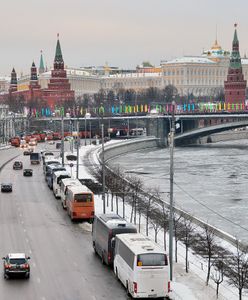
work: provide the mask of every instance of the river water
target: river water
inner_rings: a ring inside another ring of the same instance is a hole
[[[238,141],[232,141],[188,147],[176,148],[174,154],[174,198],[176,206],[209,223],[245,242],[248,242],[248,140],[240,140]],[[130,173],[141,178],[143,180],[145,188],[149,190],[154,187],[158,187],[162,197],[169,203],[169,181],[170,159],[169,148],[164,149],[153,149],[130,153],[114,159],[109,162],[112,166],[119,166],[124,169],[126,173]]]

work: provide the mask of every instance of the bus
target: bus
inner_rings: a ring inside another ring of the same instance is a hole
[[[49,165],[60,165],[61,163],[59,160],[52,157],[47,157],[44,162],[43,165],[43,173],[46,174],[47,168]]]
[[[64,179],[62,179],[61,182],[60,191],[61,189],[61,203],[63,208],[66,209],[66,193],[68,186],[80,186],[82,185],[80,181],[78,179],[66,178]]]
[[[53,191],[55,198],[61,198],[61,180],[64,179],[69,178],[71,177],[68,171],[57,171],[53,173]]]
[[[93,221],[94,217],[94,196],[93,192],[83,185],[79,186],[68,186],[68,188],[66,194],[66,200],[67,212],[70,217],[72,221],[77,220],[87,220],[91,223]]]
[[[104,214],[96,215],[93,222],[92,233],[92,238],[93,248],[95,252],[99,255],[101,259],[103,264],[112,265],[114,256],[114,244],[113,242],[115,238],[116,234],[129,233],[137,233],[137,230],[135,226],[128,222],[117,214],[112,213],[110,214]]]
[[[52,165],[47,166],[47,170],[45,175],[45,179],[47,182],[48,187],[51,189],[53,189],[53,176],[54,172],[59,171],[66,171],[66,169],[61,165],[56,165],[50,164]]]
[[[168,258],[166,252],[159,247],[156,243],[141,234],[137,233],[138,234],[116,234],[115,243],[114,272],[118,280],[120,280],[126,289],[127,293],[131,295],[134,298],[158,298],[169,297],[170,288],[169,273],[170,272]]]

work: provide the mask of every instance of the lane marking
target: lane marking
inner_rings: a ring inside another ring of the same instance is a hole
[[[27,243],[29,243],[29,239],[25,238],[27,239],[25,239]]]
[[[39,283],[41,282],[41,281],[39,277],[37,279],[38,284]]]
[[[34,262],[33,261],[32,265],[35,269],[36,266],[36,263]]]
[[[23,231],[26,232],[26,229],[24,227]]]

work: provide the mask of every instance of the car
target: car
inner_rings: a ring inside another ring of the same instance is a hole
[[[33,176],[33,170],[31,169],[24,169],[23,172],[23,176]]]
[[[15,170],[19,170],[23,169],[23,163],[20,161],[15,161],[13,165],[13,169]]]
[[[21,275],[28,279],[30,276],[30,265],[28,260],[31,258],[27,256],[26,257],[25,253],[10,253],[1,259],[5,260],[4,261],[3,265],[4,271],[4,275],[5,279],[7,279],[14,275]]]
[[[23,155],[30,155],[33,151],[33,149],[26,149],[28,150],[24,150]]]
[[[1,192],[12,192],[12,184],[10,183],[2,183],[1,186]]]

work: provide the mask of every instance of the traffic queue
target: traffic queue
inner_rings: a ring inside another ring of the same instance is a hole
[[[42,153],[43,165],[43,171],[48,187],[53,190],[55,198],[61,199],[61,205],[67,212],[71,220],[85,220],[92,223],[92,244],[94,251],[100,258],[102,263],[107,265],[113,269],[116,277],[124,286],[128,294],[133,298],[163,298],[168,297],[170,292],[169,267],[169,260],[165,251],[161,248],[149,238],[137,232],[136,226],[128,222],[117,214],[111,213],[95,215],[94,200],[94,193],[91,191],[77,179],[72,179],[66,168],[61,165],[59,160],[55,159],[53,153],[49,152]]]
[[[81,183],[79,179],[74,179],[68,171],[54,155],[53,151],[41,151],[38,156],[43,163],[43,174],[48,187],[52,190],[55,198],[60,199],[62,207],[67,213],[72,222],[78,220],[92,223],[92,244],[94,252],[100,257],[102,264],[105,264],[112,268],[117,279],[122,283],[126,290],[127,294],[133,298],[164,298],[169,297],[170,287],[169,273],[170,271],[168,254],[149,238],[137,232],[137,227],[128,222],[117,214],[112,213],[100,214],[95,215],[95,195],[89,188]],[[25,272],[24,272],[27,279],[30,273],[29,265]],[[13,168],[16,169],[20,168],[19,163],[14,163]],[[7,258],[3,258],[5,261],[4,266],[8,265]],[[5,271],[6,278],[10,275]]]

